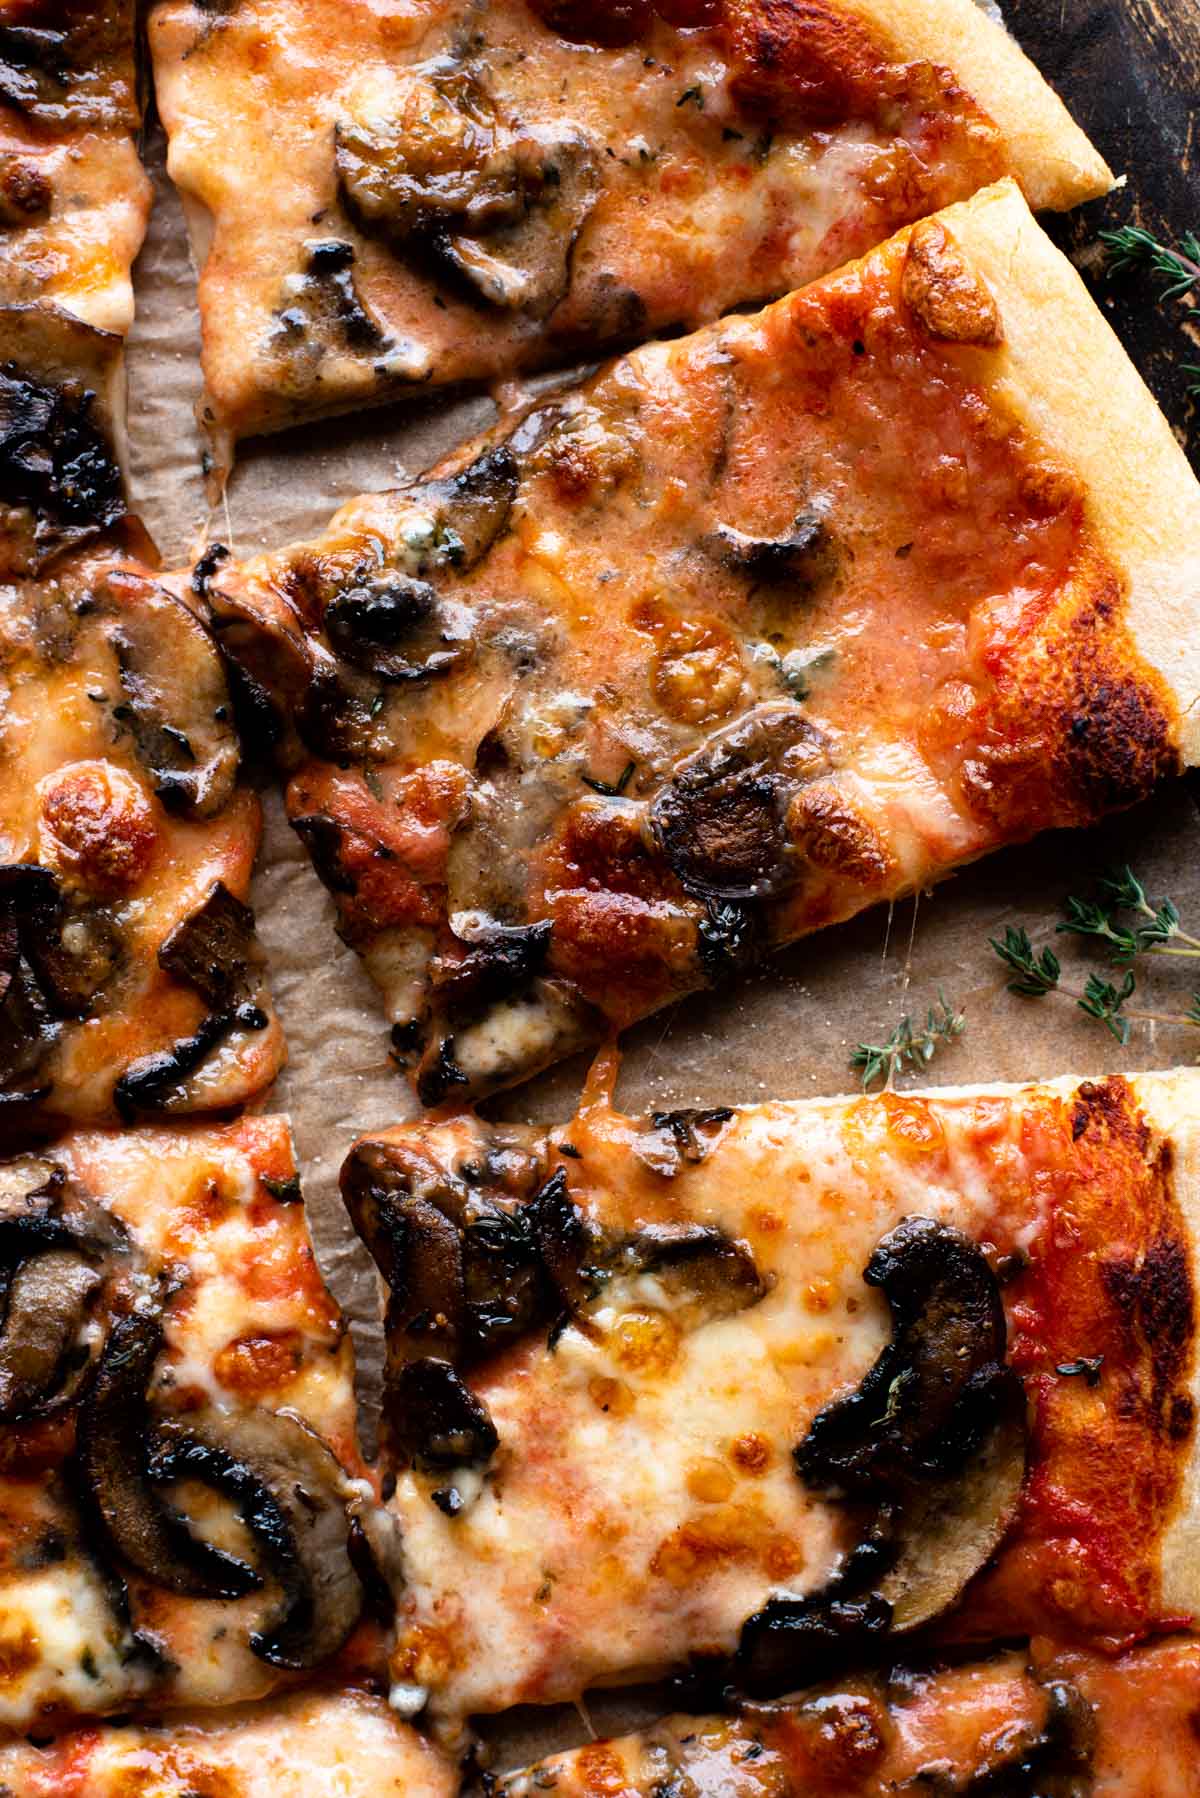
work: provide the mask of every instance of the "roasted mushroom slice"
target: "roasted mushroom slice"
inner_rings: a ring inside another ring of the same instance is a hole
[[[340,590],[327,605],[322,623],[332,648],[342,660],[389,683],[422,682],[448,673],[463,664],[471,649],[473,617],[467,607],[439,599],[432,587],[425,582],[385,568],[364,577]]]
[[[259,1409],[229,1414],[213,1409],[155,1423],[149,1437],[148,1465],[151,1478],[161,1484],[199,1480],[230,1498],[251,1534],[260,1560],[261,1574],[281,1587],[281,1594],[250,1636],[251,1651],[271,1665],[291,1671],[309,1671],[337,1652],[352,1630],[362,1607],[362,1589],[349,1553],[348,1483],[334,1455],[309,1428],[291,1416]]]
[[[813,1487],[834,1492],[863,1493],[951,1473],[963,1467],[996,1424],[998,1391],[1010,1378],[1004,1366],[1006,1323],[997,1281],[979,1248],[958,1230],[926,1218],[907,1218],[879,1242],[864,1271],[864,1282],[883,1291],[892,1313],[893,1337],[855,1391],[821,1410],[794,1456],[799,1474]]]
[[[710,554],[756,583],[786,582],[790,588],[813,589],[833,571],[834,547],[828,526],[817,512],[804,510],[798,513],[790,528],[777,538],[759,538],[724,524],[718,525],[703,541]]]
[[[694,1329],[705,1323],[740,1312],[762,1300],[768,1290],[748,1247],[712,1227],[692,1224],[649,1224],[621,1243],[604,1260],[614,1275],[651,1276],[673,1318],[684,1329]]]
[[[797,787],[828,767],[828,750],[824,737],[794,706],[768,704],[756,708],[732,726],[719,733],[677,766],[669,783],[654,800],[649,815],[650,834],[688,891],[725,900],[770,898],[800,880],[804,862],[789,841],[785,824],[788,800]]]
[[[510,447],[503,444],[485,451],[458,473],[417,483],[403,495],[412,510],[403,517],[400,535],[404,548],[404,566],[410,574],[427,577],[443,569],[463,573],[475,568],[507,530],[518,488],[520,471]]]
[[[467,1386],[449,1363],[428,1356],[404,1364],[385,1384],[383,1411],[389,1447],[403,1464],[413,1464],[427,1471],[485,1465],[498,1448],[499,1438],[486,1406]]]
[[[26,1157],[4,1164],[0,1173],[0,1420],[9,1422],[59,1409],[75,1398],[90,1368],[93,1352],[83,1340],[84,1327],[103,1281],[105,1260],[127,1247],[119,1228],[82,1194],[68,1188],[60,1169],[43,1160]]]
[[[523,210],[518,219],[477,234],[451,231],[437,232],[433,240],[439,256],[480,298],[499,310],[524,312],[541,320],[549,315],[567,293],[575,243],[598,197],[600,182],[593,146],[578,135],[540,139],[532,135],[515,143],[513,155],[523,196]]]
[[[553,928],[551,920],[508,926],[486,920],[472,926],[470,935],[455,938],[456,955],[444,951],[432,961],[430,977],[434,1000],[440,1009],[458,1010],[490,1003],[525,988],[545,963]]]
[[[364,89],[336,128],[335,161],[343,199],[361,228],[403,248],[414,243],[454,272],[475,296],[498,308],[546,316],[567,290],[572,246],[599,190],[596,159],[590,144],[577,133],[557,138],[533,130],[509,129],[482,81],[461,65],[447,61],[409,72],[387,93]]]
[[[70,1350],[77,1344],[90,1304],[103,1281],[100,1272],[71,1249],[51,1249],[22,1263],[8,1282],[7,1299],[0,1342],[0,1419],[8,1422],[25,1416],[53,1393]],[[73,1394],[76,1382],[60,1395],[64,1402]],[[80,1357],[76,1373],[86,1365],[86,1357]]]
[[[19,1104],[34,1101],[49,1089],[38,1079],[42,1062],[57,1038],[60,1028],[29,959],[30,943],[39,939],[57,911],[58,885],[50,872],[35,865],[17,864],[0,867],[0,1103]]]
[[[29,519],[26,532],[10,531],[0,553],[0,573],[35,574],[64,549],[77,546],[118,523],[126,513],[123,484],[116,456],[115,432],[120,378],[121,338],[97,329],[44,302],[0,307],[0,489],[7,507]]]
[[[265,957],[256,938],[254,912],[217,880],[200,906],[171,930],[158,951],[158,960],[163,969],[195,988],[215,1013],[228,1013],[255,1000],[261,994]]]
[[[874,1520],[826,1590],[798,1599],[775,1599],[743,1627],[736,1668],[747,1690],[763,1695],[816,1676],[838,1660],[861,1659],[874,1642],[922,1627],[947,1611],[993,1555],[1016,1515],[1026,1467],[1026,1409],[1022,1382],[1005,1364],[1006,1324],[997,1283],[980,1249],[960,1232],[928,1218],[908,1218],[879,1242],[863,1277],[884,1291],[892,1311],[893,1337],[855,1392],[820,1411],[795,1453],[796,1468],[808,1485],[829,1495],[874,1504]]]
[[[145,1392],[164,1339],[161,1323],[154,1315],[132,1312],[114,1323],[80,1414],[77,1449],[82,1484],[96,1515],[99,1535],[109,1552],[160,1586],[183,1595],[206,1599],[233,1599],[256,1589],[262,1582],[253,1568],[191,1533],[183,1519],[160,1500],[151,1483],[147,1459],[150,1421]]]
[[[894,1633],[912,1631],[951,1609],[968,1583],[990,1560],[1015,1520],[1025,1476],[1027,1437],[1024,1394],[1018,1377],[1011,1375],[994,1386],[995,1424],[977,1454],[955,1475],[920,1486],[909,1494],[904,1506],[896,1559],[876,1588],[891,1610],[891,1628]]]
[[[154,779],[157,795],[169,809],[203,819],[219,813],[232,795],[239,762],[239,748],[224,671],[213,640],[195,615],[165,590],[140,576],[118,570],[107,577],[110,587],[137,585],[137,605],[121,605],[109,629],[125,698],[113,715],[129,725],[140,760]]]

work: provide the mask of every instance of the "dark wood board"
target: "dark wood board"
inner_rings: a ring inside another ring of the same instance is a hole
[[[1137,223],[1174,244],[1188,231],[1200,233],[1200,0],[1001,0],[1008,25],[1126,185],[1110,197],[1048,224],[1052,233],[1078,263],[1198,469],[1200,465],[1200,409],[1186,392],[1190,379],[1180,364],[1200,361],[1200,303],[1158,302],[1156,282],[1144,271],[1109,279],[1096,249],[1098,231],[1120,224]]]

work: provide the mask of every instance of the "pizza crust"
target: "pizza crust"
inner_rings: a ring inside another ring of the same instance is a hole
[[[1149,1119],[1172,1150],[1174,1193],[1193,1247],[1192,1288],[1194,1306],[1200,1274],[1200,1072],[1191,1068],[1133,1077],[1130,1082]],[[1187,1616],[1194,1624],[1200,1612],[1200,1431],[1195,1432],[1177,1515],[1165,1534],[1162,1551],[1162,1599],[1164,1611],[1171,1616]],[[1191,1390],[1197,1413],[1200,1417],[1200,1355],[1194,1355]]]
[[[1127,584],[1126,622],[1140,655],[1164,678],[1180,715],[1178,748],[1186,766],[1200,763],[1200,488],[1161,411],[1071,263],[1051,243],[1029,213],[1016,184],[1009,179],[938,215],[997,294],[1005,339],[1000,352],[987,351],[988,386],[1006,400],[1048,449],[1062,457],[1087,488],[1091,525],[1104,552],[1124,574]]]
[[[923,58],[949,67],[1002,131],[1026,198],[1035,209],[1063,210],[1105,194],[1113,185],[1113,173],[1014,38],[986,15],[976,0],[843,0],[847,10],[857,14],[901,58]]]

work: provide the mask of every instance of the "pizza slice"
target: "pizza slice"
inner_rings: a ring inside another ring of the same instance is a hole
[[[203,415],[225,465],[234,439],[439,383],[508,375],[515,369],[594,355],[596,347],[714,318],[740,303],[772,298],[858,255],[905,223],[1013,174],[1035,206],[1066,207],[1107,190],[1110,173],[1011,39],[971,0],[622,0],[405,0],[240,1],[236,6],[155,0],[149,26],[158,102],[197,252],[207,402]]]
[[[673,1716],[645,1732],[559,1754],[491,1783],[492,1798],[613,1798],[650,1798],[679,1789],[700,1798],[802,1798],[835,1791],[839,1798],[884,1798],[896,1792],[997,1795],[1003,1798],[1192,1798],[1196,1788],[1197,1725],[1200,1720],[1200,1643],[1183,1636],[1109,1658],[1075,1652],[1055,1654],[1034,1663],[1012,1651],[979,1663],[912,1669],[898,1666],[815,1690],[800,1699],[731,1715]]]
[[[282,1031],[271,1006],[247,895],[261,828],[258,798],[239,780],[239,749],[222,662],[203,624],[138,563],[97,555],[74,561],[43,582],[0,585],[0,661],[5,689],[0,731],[0,1128],[212,1109],[242,1103],[267,1087],[284,1059]]]
[[[131,1706],[232,1704],[258,1697],[352,1648],[362,1602],[350,1516],[371,1495],[356,1446],[352,1359],[344,1324],[321,1278],[310,1243],[286,1121],[262,1116],[219,1128],[183,1127],[69,1134],[49,1149],[0,1164],[0,1264],[7,1299],[0,1348],[0,1727],[42,1734],[70,1716],[128,1711]]]
[[[120,470],[124,449],[123,341],[134,317],[130,270],[142,241],[150,208],[150,188],[134,143],[142,119],[137,86],[134,0],[0,0],[0,491],[0,576],[35,572],[67,548],[115,525],[126,513]]]
[[[1132,803],[1200,752],[1200,491],[1173,436],[1071,267],[1047,241],[1010,183],[900,233],[860,262],[752,317],[734,317],[683,340],[646,346],[533,409],[415,485],[348,504],[319,539],[237,565],[213,548],[195,574],[239,677],[248,719],[291,771],[287,807],[338,907],[341,929],[381,988],[398,1056],[413,1066],[426,1105],[502,1087],[807,933],[927,885],[983,852]]]
[[[82,1728],[40,1745],[24,1742],[0,1746],[0,1789],[10,1798],[154,1798],[328,1798],[453,1798],[459,1784],[454,1770],[412,1728],[399,1722],[384,1700],[365,1688],[327,1689],[317,1687],[215,1715],[187,1714],[157,1721]]]
[[[1200,1228],[1200,1072],[1179,1073],[624,1117],[596,1078],[571,1123],[546,1132],[461,1118],[400,1127],[359,1142],[342,1170],[343,1195],[389,1289],[382,1445],[386,1497],[401,1529],[392,1701],[454,1742],[470,1714],[577,1699],[584,1690],[690,1671],[700,1690],[764,1700],[878,1664],[1029,1638],[1110,1650],[1187,1627],[1200,1611],[1196,1233]]]

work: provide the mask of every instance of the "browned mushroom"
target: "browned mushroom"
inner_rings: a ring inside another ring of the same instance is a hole
[[[424,1470],[441,1470],[482,1465],[492,1457],[500,1441],[487,1408],[448,1362],[424,1356],[404,1364],[386,1380],[383,1401],[383,1421],[390,1451],[401,1465],[413,1464]]]
[[[648,814],[651,835],[686,888],[695,893],[726,900],[770,898],[801,879],[804,862],[788,841],[785,823],[788,798],[798,785],[829,765],[826,741],[794,705],[772,704],[759,706],[677,765],[670,781],[656,797]]]
[[[456,276],[472,295],[498,308],[545,316],[567,290],[572,246],[598,192],[597,160],[589,143],[578,133],[539,137],[535,131],[511,129],[501,117],[484,79],[450,58],[408,72],[384,109],[377,97],[337,123],[334,159],[343,199],[361,229],[403,247],[414,245]]]
[[[228,1013],[257,1000],[262,994],[265,958],[256,937],[254,913],[217,880],[199,907],[170,931],[157,952],[160,967],[196,989],[215,1013]]]
[[[230,1498],[252,1537],[259,1560],[259,1576],[275,1583],[281,1590],[248,1638],[252,1651],[271,1665],[293,1671],[309,1671],[337,1652],[354,1626],[362,1606],[362,1589],[350,1557],[347,1481],[335,1457],[315,1433],[296,1418],[260,1409],[230,1414],[213,1409],[155,1422],[149,1434],[147,1462],[151,1478],[160,1485],[197,1480]]]
[[[152,1486],[147,1465],[147,1447],[150,1421],[146,1398],[147,1385],[163,1343],[162,1325],[154,1315],[133,1312],[114,1323],[80,1415],[76,1447],[83,1484],[96,1513],[101,1537],[110,1552],[155,1583],[177,1593],[204,1599],[238,1598],[262,1584],[258,1574],[246,1564],[193,1534],[180,1516],[161,1501]]]
[[[108,586],[137,602],[120,605],[107,629],[117,659],[124,700],[113,714],[130,728],[138,756],[154,780],[157,794],[167,808],[192,816],[213,817],[232,796],[239,763],[239,748],[225,675],[212,637],[191,611],[154,582],[129,574],[112,574]]]
[[[713,556],[755,583],[786,582],[789,588],[812,589],[828,576],[834,568],[834,545],[828,526],[816,512],[801,511],[787,531],[775,538],[754,537],[732,526],[720,524],[704,540],[704,546]]]
[[[865,1269],[865,1281],[883,1290],[892,1312],[893,1336],[856,1390],[820,1411],[795,1453],[797,1472],[815,1490],[874,1507],[873,1522],[826,1588],[799,1599],[775,1598],[743,1625],[736,1661],[737,1676],[748,1691],[762,1695],[787,1689],[869,1654],[880,1644],[941,1617],[993,1555],[1015,1518],[1025,1474],[1027,1429],[1024,1393],[1019,1377],[1005,1365],[1006,1323],[997,1281],[979,1247],[960,1232],[928,1218],[908,1218],[880,1242]]]

